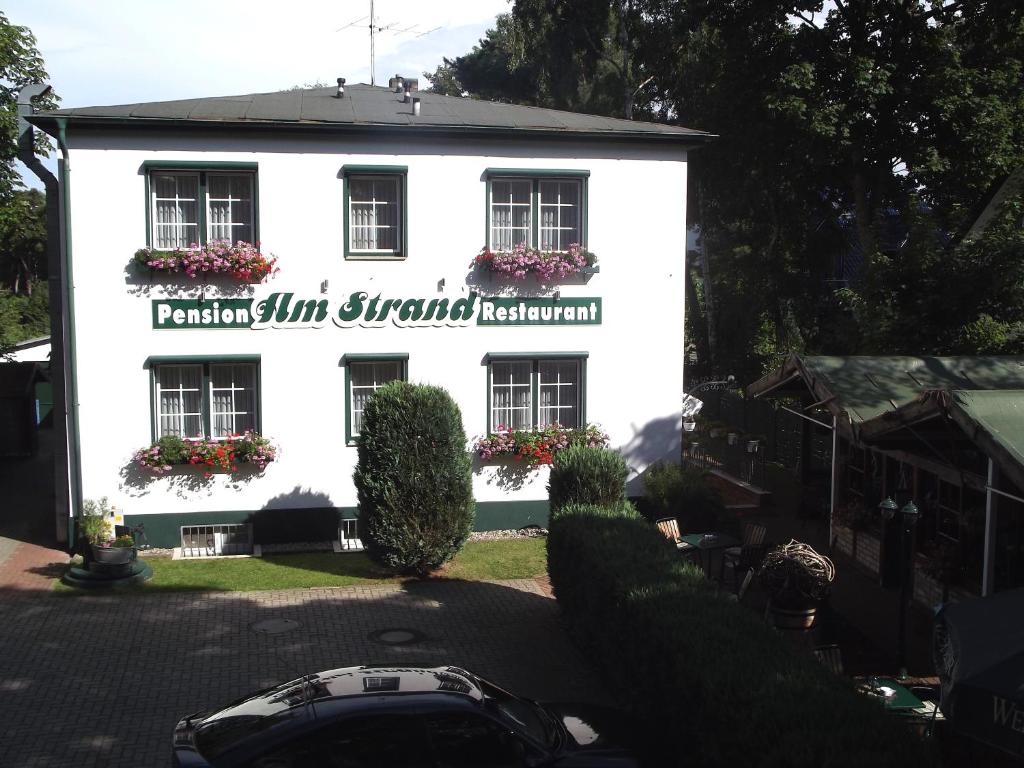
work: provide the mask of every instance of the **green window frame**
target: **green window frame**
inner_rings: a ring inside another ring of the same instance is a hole
[[[175,434],[186,439],[225,439],[232,433],[240,433],[248,429],[262,433],[262,419],[261,364],[259,355],[226,355],[222,356],[164,356],[147,358],[145,366],[150,373],[151,438],[153,442],[168,434]],[[164,391],[177,392],[181,410],[173,413],[161,411],[161,395]],[[217,420],[231,420],[232,428],[225,434],[215,434]],[[182,429],[170,430],[165,427],[167,421],[180,416]],[[177,387],[165,388],[169,379],[177,381]],[[246,370],[250,375],[244,387],[236,383],[246,378]],[[230,400],[230,408],[223,407],[226,400]],[[192,405],[185,404],[188,396]],[[223,378],[228,373],[228,382]]]
[[[408,363],[409,355],[405,353],[361,353],[343,355],[341,362],[345,370],[344,384],[345,404],[345,422],[346,444],[350,446],[358,443],[359,435],[358,424],[360,420],[354,397],[354,388],[375,390],[389,381],[397,380],[408,381]],[[371,371],[371,384],[359,383],[353,373],[357,370]],[[385,374],[388,368],[393,367],[398,377],[386,378],[379,374]]]
[[[588,248],[588,186],[590,171],[583,169],[541,169],[489,168],[483,173],[486,182],[485,205],[485,242],[488,248],[504,250],[520,242],[514,234],[507,238],[495,237],[495,212],[505,207],[495,190],[505,191],[506,185],[509,191],[506,216],[509,228],[513,233],[527,231],[527,245],[544,250],[564,250],[575,238],[570,234],[574,229],[578,234],[578,242],[584,248]],[[562,201],[562,195],[572,189],[577,190],[575,203]],[[524,224],[520,217],[528,212],[528,222]],[[544,220],[554,221],[545,227]]]
[[[393,165],[343,165],[340,173],[343,183],[343,224],[344,258],[358,260],[400,260],[408,257],[408,167]],[[386,230],[397,229],[397,233],[390,236],[393,247],[377,248],[373,246],[360,247],[360,243],[369,239],[377,240],[377,230]],[[362,206],[362,217],[353,214],[353,206]],[[378,212],[381,208],[385,211],[384,224],[379,223]],[[353,232],[358,229],[365,231],[358,237]],[[388,194],[389,188],[394,190],[393,194]]]
[[[556,421],[566,427],[581,427],[586,424],[587,378],[588,352],[527,352],[523,353],[488,353],[483,360],[486,366],[486,416],[487,434],[493,434],[499,426],[518,430],[536,430]],[[508,389],[507,407],[499,404],[495,395],[496,386],[499,390]],[[556,416],[563,411],[573,413],[575,418],[566,423]],[[523,418],[505,420],[500,414],[511,414],[517,410]],[[515,394],[527,396],[526,405],[515,405]],[[561,380],[569,370],[574,374],[565,381]],[[503,380],[496,381],[496,374]]]
[[[195,227],[196,243],[204,245],[213,240],[226,238],[211,236],[212,228],[226,226],[234,232],[234,227],[243,227],[242,223],[234,222],[234,214],[229,214],[227,222],[215,221],[211,211],[211,200],[228,204],[229,211],[233,211],[235,203],[247,202],[250,232],[248,242],[259,243],[259,199],[258,164],[251,162],[159,161],[145,161],[142,166],[145,182],[146,247],[169,249],[176,246],[159,245],[155,230],[160,224],[155,210],[157,187],[153,177],[161,176],[182,179],[195,179],[195,190],[196,220],[194,225],[178,225]],[[230,191],[227,198],[217,196],[216,190],[211,196],[211,188],[217,179],[245,178],[249,180],[249,201],[234,197]],[[231,236],[231,242],[247,238]]]

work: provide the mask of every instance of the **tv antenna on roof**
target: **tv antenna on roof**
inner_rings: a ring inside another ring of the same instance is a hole
[[[339,32],[349,28],[366,26],[369,30],[370,42],[370,85],[375,86],[375,40],[377,32],[392,31],[396,34],[410,33],[418,38],[428,35],[441,28],[440,26],[421,32],[417,30],[418,24],[413,24],[401,29],[395,29],[399,22],[393,22],[386,24],[377,24],[375,14],[375,0],[370,0],[370,11],[369,16],[363,16],[335,30]]]

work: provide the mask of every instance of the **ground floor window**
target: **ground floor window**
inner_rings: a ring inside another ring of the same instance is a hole
[[[259,431],[259,361],[254,359],[234,360],[190,359],[150,359],[153,389],[154,434],[156,439],[172,436],[188,439],[221,439],[251,431]]]
[[[493,432],[500,429],[529,430],[557,423],[563,427],[576,428],[585,424],[583,412],[585,397],[585,355],[578,354],[570,356],[518,356],[488,355],[488,410],[489,430]]]
[[[344,359],[346,380],[347,441],[352,444],[361,434],[364,408],[371,395],[379,388],[390,381],[407,380],[408,354],[370,355],[346,355]]]

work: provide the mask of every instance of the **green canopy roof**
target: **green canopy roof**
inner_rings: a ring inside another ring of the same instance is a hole
[[[817,400],[837,415],[845,411],[852,423],[863,422],[918,400],[924,392],[937,389],[956,390],[1024,390],[1024,356],[964,356],[960,357],[860,356],[841,357],[821,356],[798,357],[794,355],[779,369],[747,387],[747,396],[805,394],[808,387]]]

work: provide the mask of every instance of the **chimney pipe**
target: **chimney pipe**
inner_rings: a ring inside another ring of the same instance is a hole
[[[403,103],[409,103],[411,99],[411,93],[407,84],[404,87],[404,92]]]
[[[346,82],[346,78],[337,78],[337,91],[334,98],[344,98],[344,86]]]
[[[412,112],[414,116],[419,116],[421,111],[421,98],[417,97],[412,97]]]

